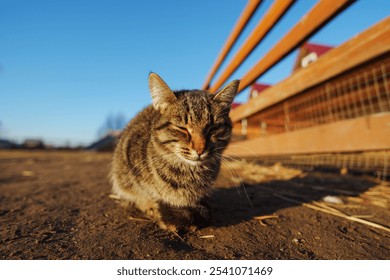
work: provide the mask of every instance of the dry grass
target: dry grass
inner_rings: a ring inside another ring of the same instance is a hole
[[[216,182],[215,186],[218,188],[229,188],[244,184],[248,185],[252,185],[275,180],[289,180],[302,174],[301,170],[283,167],[281,164],[275,164],[272,166],[267,167],[243,160],[239,160],[229,161],[224,160],[221,166],[221,170]]]
[[[228,161],[224,160],[221,166],[221,171],[216,183],[216,188],[228,188],[247,185],[257,185],[256,188],[263,190],[266,194],[270,194],[281,199],[318,211],[333,215],[345,219],[389,232],[390,228],[384,225],[367,220],[375,216],[369,213],[351,215],[345,212],[345,209],[363,209],[365,205],[369,204],[389,210],[390,202],[390,189],[387,185],[379,183],[361,194],[359,191],[351,190],[339,189],[335,187],[313,185],[308,187],[316,191],[327,191],[331,193],[335,193],[337,198],[340,197],[341,204],[335,204],[315,201],[311,202],[307,202],[303,200],[298,188],[293,187],[287,190],[279,191],[270,189],[260,184],[275,180],[282,181],[286,181],[299,176],[304,178],[305,174],[301,170],[283,167],[280,163],[268,167],[259,165],[243,160]],[[264,216],[254,217],[255,220],[259,220],[260,224],[264,226],[263,220],[274,218],[278,218],[278,216],[272,215]],[[299,185],[299,183],[291,182],[291,185]]]
[[[274,196],[287,201],[302,205],[305,207],[311,208],[311,209],[326,213],[346,219],[350,221],[359,223],[376,228],[383,230],[387,232],[390,232],[390,228],[388,227],[371,221],[365,220],[356,216],[352,216],[345,213],[324,203],[320,202],[305,203],[296,199],[294,199],[284,196],[280,194],[274,193]]]

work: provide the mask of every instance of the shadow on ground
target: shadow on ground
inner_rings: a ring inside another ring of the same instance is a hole
[[[332,174],[310,173],[312,174],[302,174],[297,177],[286,180],[273,180],[253,185],[249,185],[243,184],[239,186],[227,188],[219,188],[213,194],[210,200],[213,215],[211,225],[218,227],[225,227],[230,225],[234,225],[251,220],[255,217],[269,215],[286,208],[296,207],[303,203],[309,203],[315,201],[322,201],[325,197],[345,195],[357,197],[377,184],[373,181],[362,179],[358,181],[355,178],[347,176],[339,176]]]

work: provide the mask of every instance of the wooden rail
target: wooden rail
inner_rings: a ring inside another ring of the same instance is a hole
[[[241,79],[239,90],[239,93],[250,85],[263,74],[291,52],[302,43],[305,41],[327,23],[355,1],[356,0],[319,0],[319,2],[305,15],[301,19],[265,56]],[[219,89],[218,85],[222,82],[221,78],[215,86],[205,87],[203,88],[209,88],[209,92],[215,92]],[[236,60],[230,63],[237,64]],[[227,66],[229,69],[234,67]],[[223,79],[228,78],[228,75]]]
[[[380,111],[390,111],[390,105],[385,101],[389,98],[385,95],[388,91],[384,89],[379,94],[377,88],[383,88],[385,83],[383,81],[379,84],[367,84],[362,88],[339,93],[332,92],[332,98],[327,98],[326,93],[324,88],[315,90],[318,92],[311,92],[312,101],[309,96],[304,99],[296,100],[295,102],[291,100],[285,102],[285,107],[287,106],[289,113],[288,115],[291,122],[309,119],[314,121],[326,118],[334,121],[338,120],[337,116],[345,118],[349,118],[358,117],[362,115],[367,115],[370,110],[372,114],[379,110],[371,107],[379,107],[382,103],[383,110]],[[248,118],[248,120],[267,121],[270,117],[255,114]],[[278,114],[283,115],[284,113],[283,108],[280,106]],[[369,107],[367,104],[375,102],[376,104]],[[304,106],[303,101],[311,105],[309,106]],[[275,119],[274,113],[271,118]],[[338,88],[337,83],[335,88]]]
[[[261,137],[249,140],[234,142],[229,145],[225,152],[226,155],[242,157],[257,157],[269,155],[288,154],[328,153],[335,152],[348,152],[376,150],[386,150],[390,149],[390,112],[388,112],[354,119],[341,121],[291,132]]]
[[[338,47],[331,50],[325,54],[317,61],[306,68],[300,69],[287,79],[271,87],[266,89],[257,97],[253,98],[246,103],[232,110],[231,115],[232,122],[236,122],[262,110],[297,94],[309,88],[314,86],[363,63],[373,59],[390,51],[390,16],[382,21]]]
[[[240,17],[228,38],[215,62],[212,67],[203,86],[203,89],[206,90],[208,89],[211,81],[217,71],[235,43],[245,27],[262,1],[263,0],[249,0]]]
[[[355,1],[350,0],[320,0],[275,46],[242,78],[240,83],[239,92],[243,90],[257,80],[257,79],[274,65],[281,60],[316,32],[328,22],[347,7]]]
[[[213,85],[210,89],[211,92],[214,92],[221,87],[232,74],[243,62],[259,43],[262,41],[272,28],[283,16],[295,1],[296,0],[276,0],[252,32],[232,59],[225,70],[217,81]],[[209,86],[209,80],[207,80],[207,86]]]
[[[242,135],[247,139],[251,139],[261,136],[287,132],[347,119],[362,117],[372,114],[382,113],[390,111],[390,53],[386,53],[363,65],[357,67],[325,82],[313,87],[285,100],[265,109],[246,118],[242,122],[235,122],[233,131],[235,135],[234,139],[242,139]]]

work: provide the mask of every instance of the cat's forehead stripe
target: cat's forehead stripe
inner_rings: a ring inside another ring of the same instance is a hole
[[[191,117],[191,121],[198,122],[208,117],[208,101],[205,96],[202,95],[198,93],[194,93],[196,94],[188,95],[187,98],[188,102],[187,103],[189,107],[189,111],[188,113]]]
[[[187,126],[188,122],[188,117],[189,107],[188,102],[183,102],[184,108],[185,110],[183,118],[184,118],[184,122]]]

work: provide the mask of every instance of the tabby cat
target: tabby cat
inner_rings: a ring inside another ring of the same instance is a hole
[[[125,201],[130,202],[150,218],[158,222],[161,228],[174,231],[181,230],[187,230],[206,225],[209,219],[209,210],[206,201],[220,168],[221,154],[230,141],[232,126],[229,116],[231,105],[238,89],[239,81],[235,80],[215,94],[197,90],[188,90],[172,91],[164,81],[155,73],[150,73],[149,78],[149,87],[153,103],[138,114],[127,126],[123,132],[114,153],[111,171],[112,191]]]

